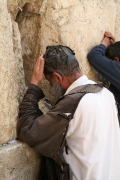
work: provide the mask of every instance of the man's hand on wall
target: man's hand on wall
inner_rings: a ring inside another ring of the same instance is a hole
[[[34,85],[39,86],[40,82],[41,83],[43,76],[44,64],[44,60],[43,56],[40,56],[37,60],[36,64],[35,64],[32,76],[30,83],[32,84],[36,84]]]
[[[104,33],[104,38],[102,39],[101,44],[105,45],[107,47],[114,43],[115,43],[115,37],[111,34],[113,33],[107,32]]]

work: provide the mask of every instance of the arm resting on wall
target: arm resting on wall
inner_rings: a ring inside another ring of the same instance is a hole
[[[59,151],[60,147],[60,144],[62,144],[63,138],[63,131],[67,126],[69,122],[70,121],[66,120],[59,115],[62,112],[60,111],[62,106],[54,106],[48,113],[44,114],[40,111],[38,107],[38,100],[44,97],[42,90],[38,87],[32,84],[30,84],[26,93],[20,106],[20,110],[18,122],[17,126],[18,132],[18,138],[22,141],[26,143],[38,152],[45,156],[51,156]]]
[[[106,50],[106,47],[104,45],[100,44],[100,45],[94,47],[89,53],[87,57],[88,57],[88,60],[91,65],[102,75],[112,84],[118,89],[120,90],[120,62],[117,62],[110,59],[106,58],[105,54]]]

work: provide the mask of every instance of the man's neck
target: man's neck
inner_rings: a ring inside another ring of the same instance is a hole
[[[76,81],[76,80],[82,76],[84,75],[81,73],[76,73],[75,75],[70,77],[66,76],[64,76],[63,88],[67,90],[72,83]]]

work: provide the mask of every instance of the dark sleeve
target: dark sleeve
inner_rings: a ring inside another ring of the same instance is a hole
[[[118,89],[120,90],[120,62],[117,62],[110,59],[106,58],[105,53],[106,51],[106,47],[104,45],[100,44],[100,45],[94,47],[89,53],[87,57],[90,64],[103,76],[112,84]]]
[[[39,109],[38,105],[38,101],[43,98],[44,98],[44,95],[41,89],[35,85],[33,84],[29,84],[28,89],[25,95],[24,96],[24,97],[21,104],[20,105],[19,113],[19,117],[17,125],[18,136],[19,135],[21,128],[25,127],[27,125],[25,125],[27,121],[25,121],[29,118],[27,117],[31,117],[32,120],[32,117],[37,118],[37,117],[42,115],[43,114],[41,110]],[[31,125],[31,120],[30,123]]]
[[[38,87],[34,85],[30,84],[26,93],[20,106],[20,110],[19,117],[17,125],[17,129],[18,139],[26,143],[38,152],[46,156],[52,152],[57,152],[59,148],[59,144],[61,144],[62,140],[62,135],[60,140],[59,136],[60,138],[60,134],[64,133],[63,132],[64,126],[65,128],[68,122],[61,118],[59,110],[56,106],[49,111],[48,113],[44,114],[39,110],[38,103],[39,99],[43,98],[44,96],[42,90]],[[55,149],[54,144],[56,144],[56,148]]]

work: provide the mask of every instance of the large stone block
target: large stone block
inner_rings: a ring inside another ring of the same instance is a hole
[[[97,44],[99,44],[103,36],[104,31],[106,30],[110,31],[114,33],[115,29],[116,15],[117,10],[118,2],[113,0],[111,1],[104,0],[104,1],[99,0],[97,1],[90,0],[89,2],[86,0],[80,0],[82,1],[77,0],[71,1],[73,0],[55,0],[57,1],[48,0],[40,1],[39,5],[37,10],[35,7],[39,1],[35,0],[37,1],[32,1],[26,4],[26,11],[20,12],[17,17],[17,21],[19,25],[21,36],[23,51],[22,53],[24,62],[25,76],[26,84],[28,85],[30,80],[34,64],[36,60],[39,55],[44,53],[46,45],[60,44],[69,46],[75,50],[78,59],[82,70],[84,74],[85,74],[90,78],[97,81],[101,78],[99,74],[90,67],[86,58],[88,52],[91,48]],[[44,91],[47,98],[54,102],[54,94],[48,90],[50,89],[47,82],[44,80],[41,86]]]
[[[116,38],[116,41],[120,41],[120,0],[116,0],[117,9],[116,13],[116,17],[115,28],[115,33],[114,34]]]
[[[44,8],[44,4],[46,3],[46,0],[14,0],[16,1],[12,0],[8,0],[8,10],[10,13],[13,20],[15,20],[18,13],[18,12],[23,11],[33,12],[34,13],[41,14]]]
[[[41,31],[40,22],[40,15],[35,13],[33,13],[26,11],[20,12],[16,19],[17,23],[18,23],[21,36],[22,53],[24,69],[25,73],[25,77],[26,85],[28,85],[29,84],[33,69],[35,63],[37,58],[38,58],[40,49],[40,29]],[[34,28],[34,32],[33,30]]]
[[[0,70],[0,112],[1,110],[0,117],[0,143],[4,143],[12,139],[16,138],[16,125],[18,114],[18,108],[20,100],[23,94],[24,88],[24,78],[22,58],[22,51],[20,41],[20,36],[18,28],[17,23],[11,21],[11,19],[10,15],[7,10],[7,2],[4,0],[5,1],[0,1],[0,51],[0,65],[1,63]]]
[[[113,1],[115,0],[108,1],[106,0],[102,1],[100,0],[96,1],[90,0],[88,3],[88,0],[65,0],[58,0],[54,1],[50,0],[8,0],[0,1],[0,25],[1,29],[0,34],[0,60],[2,64],[0,74],[1,86],[0,90],[1,95],[0,100],[1,100],[0,129],[0,143],[4,143],[16,137],[16,125],[18,113],[18,107],[24,93],[25,87],[24,83],[23,62],[24,59],[24,67],[26,78],[27,86],[30,80],[34,64],[37,58],[41,54],[43,54],[47,45],[60,44],[66,45],[70,47],[75,50],[77,59],[79,60],[80,66],[83,72],[90,78],[96,80],[100,80],[100,76],[90,67],[87,61],[86,56],[88,52],[94,45],[99,44],[103,36],[104,31],[108,30],[112,32],[116,32],[118,38],[119,36],[119,10],[120,4],[119,0]],[[49,87],[47,81],[43,81],[42,87],[47,97],[51,100],[54,98],[54,94],[49,91]],[[22,11],[19,10],[18,6],[24,10]],[[17,16],[17,23],[14,21]]]
[[[73,0],[65,0],[67,1],[61,0],[57,0],[55,1],[49,0],[45,14],[42,19],[41,33],[41,52],[44,52],[45,48],[46,45],[57,44],[61,44],[69,46],[73,49],[75,50],[77,58],[78,58],[82,71],[86,74],[91,78],[95,80],[99,80],[99,76],[98,75],[89,65],[87,61],[86,56],[88,52],[91,48],[97,44],[99,44],[103,36],[103,34],[106,30],[114,33],[115,24],[116,18],[116,13],[117,3],[113,0],[109,1],[105,0],[103,1],[99,0],[95,1],[91,0],[90,1],[86,0],[80,0],[82,1],[77,0],[71,1]]]
[[[91,48],[97,44],[99,44],[103,36],[104,31],[110,31],[116,35],[116,40],[119,40],[120,34],[119,26],[120,22],[120,0],[79,0],[6,0],[2,0],[0,3],[0,76],[0,129],[0,144],[5,143],[10,140],[16,138],[16,126],[18,115],[19,104],[25,91],[25,82],[26,79],[26,86],[29,83],[34,65],[37,58],[40,54],[43,54],[47,45],[53,45],[60,44],[68,46],[75,50],[77,59],[79,60],[80,66],[83,72],[88,75],[88,77],[94,80],[100,80],[99,74],[92,69],[87,62],[86,55]],[[10,145],[0,148],[0,179],[3,180],[37,180],[39,168],[39,156],[25,144],[17,143],[16,144]],[[50,92],[48,83],[44,80],[41,86],[47,97],[54,102],[56,96]],[[23,60],[24,61],[24,71],[23,69]],[[24,72],[25,70],[25,79],[24,81]]]
[[[23,144],[19,142],[16,143],[1,147],[0,150],[0,180],[37,180],[39,175],[40,165],[40,159],[38,154],[36,153],[29,147],[25,144]]]

